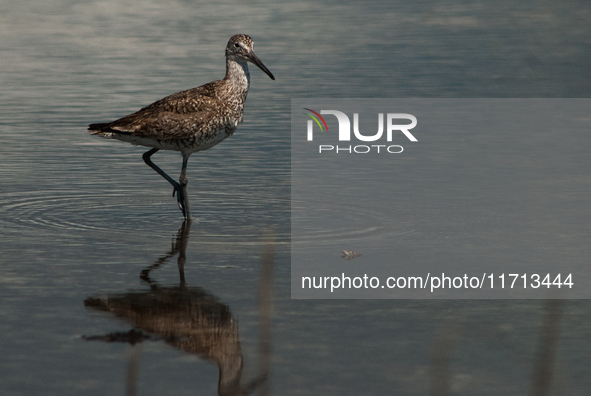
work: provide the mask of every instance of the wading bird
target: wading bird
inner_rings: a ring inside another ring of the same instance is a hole
[[[254,53],[252,37],[242,34],[238,34],[231,37],[225,49],[226,59],[226,74],[224,78],[195,88],[173,94],[157,101],[142,109],[112,122],[91,124],[88,129],[91,133],[107,138],[112,138],[152,148],[143,155],[143,161],[169,182],[173,187],[173,195],[177,197],[179,207],[186,218],[191,218],[186,188],[188,181],[186,174],[187,161],[192,153],[210,148],[232,135],[243,119],[244,105],[250,82],[250,77],[247,62],[253,63],[275,81],[274,76]],[[151,161],[151,156],[161,149],[179,151],[183,159],[179,183],[173,179]]]

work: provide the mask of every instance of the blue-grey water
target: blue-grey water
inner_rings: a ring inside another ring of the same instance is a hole
[[[169,185],[141,161],[142,148],[89,136],[86,125],[118,118],[166,95],[223,77],[225,43],[239,31],[253,36],[257,54],[278,79],[274,82],[254,67],[244,123],[233,136],[214,148],[192,156],[188,171],[191,207],[196,220],[186,238],[183,301],[214,301],[205,317],[220,310],[237,324],[244,367],[240,380],[245,387],[258,377],[260,361],[257,299],[263,234],[275,235],[275,273],[270,393],[292,395],[456,394],[461,395],[532,394],[539,385],[553,395],[586,395],[591,389],[590,310],[588,301],[566,301],[563,306],[540,301],[290,301],[290,98],[306,97],[588,97],[591,90],[591,7],[584,1],[541,2],[485,1],[297,1],[201,2],[187,1],[83,1],[7,2],[0,3],[0,393],[4,395],[125,394],[126,384],[135,383],[139,395],[218,393],[218,362],[201,350],[174,346],[190,336],[166,337],[136,344],[85,340],[137,328],[157,338],[158,332],[123,316],[94,309],[92,301],[129,295],[150,301],[150,285],[140,279],[140,272],[162,259],[163,265],[149,272],[164,300],[180,288],[176,255],[165,261],[167,252],[179,253],[177,233],[184,224]],[[158,152],[152,159],[172,175],[178,175],[181,159],[178,153]],[[433,208],[432,232],[444,232],[449,220]],[[589,214],[583,213],[573,229],[589,235]],[[452,220],[458,227],[472,222],[458,207]],[[581,192],[589,192],[589,170],[580,175]],[[563,243],[565,261],[573,247],[566,237]],[[413,218],[407,214],[403,220],[412,226]],[[137,379],[125,379],[136,369]]]

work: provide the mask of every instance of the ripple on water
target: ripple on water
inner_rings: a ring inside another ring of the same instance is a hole
[[[127,235],[142,235],[157,236],[179,225],[182,221],[182,216],[176,205],[176,198],[153,194],[149,196],[126,193],[104,193],[96,194],[81,192],[42,191],[0,194],[0,223],[4,224],[4,232],[12,230],[33,229],[40,231],[53,232],[57,231],[75,233],[84,232],[107,233],[115,239]],[[285,242],[289,240],[289,215],[287,199],[274,199],[255,197],[249,192],[241,195],[221,193],[202,193],[196,194],[191,201],[193,211],[195,216],[193,228],[200,238],[204,238],[225,243],[232,240],[238,243],[258,243],[264,230],[273,228],[278,242]]]
[[[387,214],[378,208],[364,207],[351,204],[325,203],[313,203],[297,200],[291,202],[292,213],[297,214],[293,219],[293,240],[290,228],[289,198],[259,196],[253,190],[237,194],[235,190],[230,193],[221,191],[196,193],[191,197],[192,211],[196,217],[192,234],[213,242],[258,243],[264,230],[273,230],[278,243],[305,244],[316,241],[347,241],[373,237],[413,234],[431,240],[450,241],[448,239],[476,235],[485,227],[490,230],[491,224],[490,215],[481,211],[452,211],[441,208],[392,209]],[[133,235],[160,236],[164,229],[168,233],[182,222],[182,216],[176,205],[176,200],[168,195],[111,192],[99,193],[54,191],[36,191],[24,193],[0,193],[0,222],[3,232],[32,229],[48,232],[60,231],[74,233],[85,232],[106,233],[111,238]]]
[[[411,222],[407,219],[407,215],[397,211],[386,216],[383,211],[374,210],[360,205],[350,204],[306,202],[301,200],[293,200],[291,213],[296,215],[292,218],[292,244],[303,244],[318,241],[347,241],[389,235],[400,235],[414,232]]]
[[[402,205],[398,207],[385,209],[377,207],[348,204],[307,202],[302,200],[293,200],[292,205],[292,243],[296,245],[319,241],[327,242],[350,241],[388,236],[399,236],[411,234],[423,243],[448,243],[455,239],[476,238],[484,234],[489,235],[492,230],[509,226],[511,219],[500,220],[487,208],[459,208],[443,204],[437,207],[418,205]]]

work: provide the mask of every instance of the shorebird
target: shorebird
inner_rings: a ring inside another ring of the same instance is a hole
[[[111,138],[151,148],[143,156],[143,161],[170,183],[173,187],[173,198],[176,194],[179,207],[185,218],[191,218],[186,188],[188,181],[186,174],[187,162],[192,153],[211,148],[233,134],[237,127],[243,121],[244,105],[250,82],[250,77],[247,62],[253,63],[275,81],[274,76],[254,53],[252,37],[244,34],[238,34],[231,37],[225,49],[226,61],[226,74],[224,78],[198,87],[176,93],[161,99],[133,113],[111,122],[91,124],[88,129],[91,133],[106,138]],[[151,161],[151,156],[161,149],[179,151],[183,158],[179,183],[168,175]]]

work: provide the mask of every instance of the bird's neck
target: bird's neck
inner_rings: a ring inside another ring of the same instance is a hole
[[[226,60],[226,75],[224,79],[230,83],[236,91],[242,91],[245,93],[248,91],[250,82],[250,76],[248,68],[246,61],[229,57]]]

